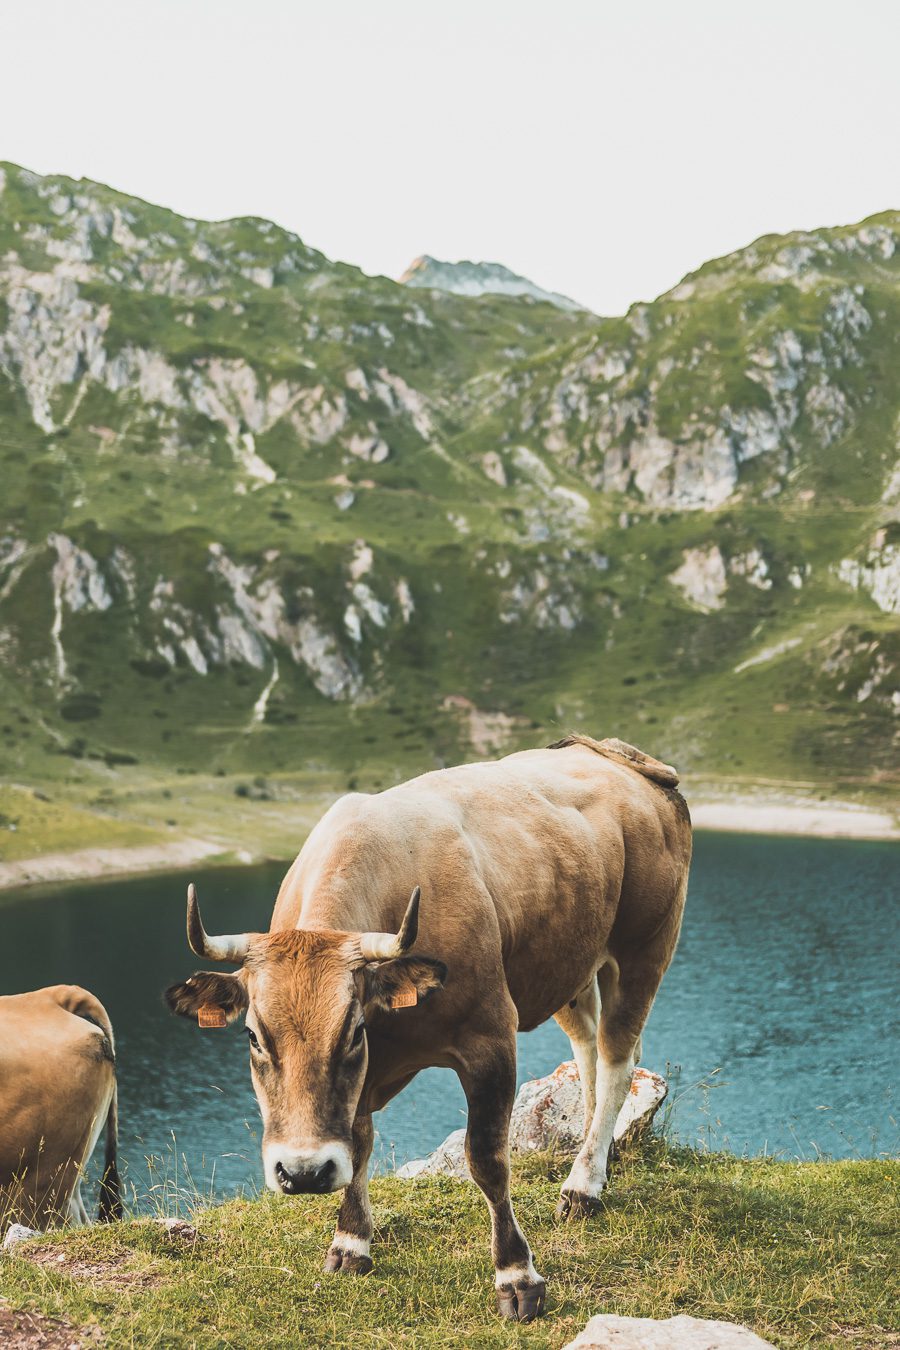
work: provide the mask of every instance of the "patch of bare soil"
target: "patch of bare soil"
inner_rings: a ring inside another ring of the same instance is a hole
[[[153,1269],[139,1268],[132,1263],[133,1253],[126,1249],[105,1254],[102,1259],[84,1259],[60,1250],[59,1246],[48,1244],[43,1246],[30,1242],[17,1251],[17,1255],[49,1270],[56,1271],[76,1280],[84,1280],[99,1286],[111,1286],[150,1287],[158,1282],[159,1276]],[[0,1336],[0,1346],[5,1344]]]
[[[6,1350],[82,1350],[86,1347],[95,1347],[101,1341],[101,1333],[98,1327],[77,1329],[66,1323],[28,1310],[11,1310],[5,1306],[5,1301],[0,1298],[0,1344]]]
[[[842,1325],[835,1328],[836,1334],[849,1342],[848,1350],[888,1350],[892,1347],[900,1347],[900,1332],[892,1331],[879,1327],[860,1328]]]

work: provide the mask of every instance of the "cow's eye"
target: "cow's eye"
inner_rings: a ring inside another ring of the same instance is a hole
[[[248,1026],[245,1028],[251,1046],[254,1051],[261,1052],[261,1047],[258,1039],[254,1031]]]
[[[350,1048],[353,1051],[357,1050],[362,1044],[365,1032],[365,1023],[361,1020],[356,1026]]]

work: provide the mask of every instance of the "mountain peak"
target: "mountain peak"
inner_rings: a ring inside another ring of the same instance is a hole
[[[528,296],[537,301],[546,302],[565,310],[586,311],[586,307],[559,293],[548,291],[497,262],[460,260],[456,262],[445,261],[423,254],[415,259],[401,276],[399,282],[408,286],[433,289],[466,296],[480,296],[488,293],[515,296]]]

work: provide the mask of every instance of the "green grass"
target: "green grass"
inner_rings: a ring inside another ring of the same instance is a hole
[[[165,841],[165,834],[133,819],[123,819],[100,811],[77,806],[66,800],[52,800],[44,793],[20,787],[0,784],[0,861],[10,862],[34,857],[44,853],[67,852],[95,847],[128,847]]]
[[[88,775],[80,782],[45,781],[45,791],[0,783],[0,863],[89,849],[122,849],[122,871],[128,871],[127,849],[144,845],[164,845],[192,838],[221,845],[220,861],[293,858],[315,821],[347,786],[347,778],[332,771],[268,777],[249,774],[221,776],[180,775],[173,772],[149,774],[144,769],[129,769]],[[165,859],[161,853],[157,866],[164,869]]]
[[[539,1154],[514,1164],[516,1209],[548,1284],[548,1316],[527,1328],[503,1323],[494,1314],[486,1207],[473,1185],[436,1177],[409,1184],[387,1176],[373,1181],[376,1269],[365,1279],[324,1275],[319,1268],[335,1222],[335,1198],[237,1200],[196,1213],[201,1242],[174,1244],[148,1219],[51,1237],[41,1247],[66,1259],[35,1265],[20,1255],[2,1260],[2,1286],[11,1307],[26,1306],[66,1319],[77,1327],[98,1324],[108,1347],[393,1346],[562,1346],[598,1311],[663,1318],[679,1313],[743,1323],[781,1347],[883,1347],[898,1331],[896,1195],[900,1164],[878,1161],[799,1164],[698,1153],[654,1141],[641,1156],[627,1156],[614,1175],[605,1210],[593,1220],[558,1227],[551,1217],[566,1160]]]

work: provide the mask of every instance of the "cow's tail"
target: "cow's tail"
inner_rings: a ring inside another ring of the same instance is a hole
[[[114,1032],[104,1005],[89,991],[75,985],[59,985],[50,991],[61,1007],[97,1026],[104,1034],[104,1055],[113,1065],[113,1087],[106,1118],[104,1167],[100,1185],[98,1218],[102,1223],[122,1218],[122,1209],[117,1158],[118,1132],[118,1111]]]
[[[98,1218],[101,1223],[120,1219],[122,1215],[122,1208],[117,1160],[118,1130],[117,1084],[114,1083],[106,1120],[104,1168],[100,1185]]]

